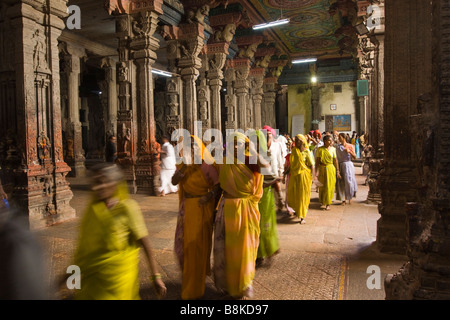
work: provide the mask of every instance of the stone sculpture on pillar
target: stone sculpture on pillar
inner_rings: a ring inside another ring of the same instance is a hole
[[[5,119],[8,123],[2,123],[1,136],[7,139],[6,144],[5,157],[0,157],[3,172],[13,186],[11,200],[23,214],[27,215],[30,228],[39,228],[70,219],[75,217],[75,211],[69,203],[73,195],[66,179],[70,167],[64,162],[61,119],[59,53],[57,40],[65,26],[62,19],[67,16],[66,1],[60,0],[51,1],[45,11],[40,0],[7,2],[5,11],[10,24],[3,23],[0,29],[2,41],[11,41],[0,44],[2,48],[7,47],[14,52],[1,58],[3,62],[0,70],[7,70],[9,65],[21,66],[20,69],[11,70],[11,85],[2,87],[1,97],[15,96],[14,100],[1,104],[7,106],[4,111]],[[8,134],[6,127],[15,131],[14,135]]]

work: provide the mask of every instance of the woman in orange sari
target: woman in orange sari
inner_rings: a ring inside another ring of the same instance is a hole
[[[230,158],[234,157],[233,163],[225,162],[219,166],[219,176],[220,186],[223,191],[223,196],[219,203],[215,223],[214,248],[214,278],[216,286],[234,298],[245,299],[253,295],[252,282],[255,275],[255,264],[257,257],[260,232],[260,215],[258,203],[263,193],[263,175],[259,172],[261,167],[269,167],[267,162],[261,159],[247,137],[236,131],[233,135],[233,145],[227,145],[227,153],[232,153]],[[245,162],[241,162],[233,155],[234,151],[238,154],[243,152],[245,156]],[[256,165],[249,164],[250,155],[256,156],[258,160]]]
[[[192,158],[198,157],[202,159],[201,164],[182,164],[177,166],[177,170],[172,178],[172,183],[179,186],[179,211],[175,239],[175,250],[182,272],[182,281],[181,298],[187,300],[200,299],[204,294],[206,276],[210,274],[210,257],[212,246],[213,221],[216,195],[219,189],[218,174],[213,158],[199,138],[191,135],[191,154]]]

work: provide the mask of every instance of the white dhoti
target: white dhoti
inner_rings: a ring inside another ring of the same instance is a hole
[[[164,192],[164,194],[174,193],[178,191],[178,186],[173,185],[171,182],[172,177],[176,170],[176,162],[174,149],[172,145],[168,142],[163,144],[161,149],[164,153],[161,156],[161,166],[160,175],[161,185],[159,189],[160,193]]]
[[[174,169],[161,169],[160,172],[161,186],[159,189],[160,194],[163,190],[165,194],[177,192],[178,190],[178,186],[173,185],[171,182],[172,177],[174,174],[176,170]]]

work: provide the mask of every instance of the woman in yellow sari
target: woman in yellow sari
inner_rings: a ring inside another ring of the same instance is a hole
[[[326,134],[323,139],[324,144],[325,145],[317,149],[316,158],[316,163],[318,167],[318,179],[322,186],[319,187],[319,200],[325,210],[330,210],[330,206],[332,202],[335,191],[336,178],[341,178],[340,176],[336,150],[332,145],[332,136]]]
[[[300,219],[300,224],[304,224],[307,212],[309,208],[311,193],[311,187],[312,181],[315,176],[315,162],[311,151],[310,150],[305,136],[298,134],[294,139],[295,147],[292,149],[290,157],[290,168],[289,166],[290,179],[288,187],[288,194],[287,198],[289,202],[289,207],[293,208],[298,219]]]
[[[152,274],[152,280],[159,296],[165,295],[166,290],[153,258],[147,228],[138,204],[129,197],[127,184],[123,180],[122,173],[116,165],[108,163],[93,168],[94,174],[94,183],[92,188],[94,196],[82,219],[78,246],[75,256],[75,263],[81,270],[81,290],[77,291],[75,298],[85,300],[123,300],[140,299],[139,292],[139,250],[142,245],[146,253]]]
[[[210,256],[212,248],[212,238],[216,195],[219,189],[218,173],[213,158],[200,139],[195,136],[191,136],[192,142],[191,146],[192,158],[202,159],[201,163],[196,163],[191,159],[193,164],[180,164],[171,180],[173,185],[179,184],[179,213],[175,238],[175,250],[182,272],[182,279],[181,298],[187,300],[200,299],[204,294],[206,276],[210,274]]]
[[[255,265],[259,245],[260,227],[260,215],[258,203],[263,193],[263,175],[258,171],[262,166],[270,167],[265,161],[259,158],[254,147],[246,136],[238,132],[232,134],[234,143],[226,147],[228,153],[233,153],[227,159],[232,158],[234,154],[245,153],[245,163],[239,162],[240,157],[234,157],[234,163],[225,162],[219,166],[219,176],[220,186],[223,191],[223,196],[219,203],[215,221],[214,250],[214,278],[216,286],[234,298],[245,299],[252,296],[252,282],[255,275]],[[250,155],[255,155],[258,159],[257,164],[250,164]]]

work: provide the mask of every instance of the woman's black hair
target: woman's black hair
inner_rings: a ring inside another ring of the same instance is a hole
[[[332,136],[330,135],[325,135],[323,138],[323,142],[325,142],[327,140],[331,140],[332,138]]]

